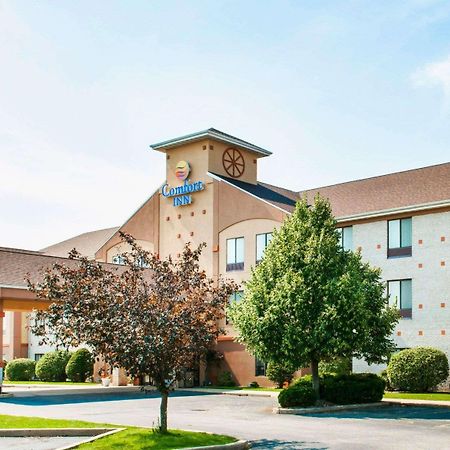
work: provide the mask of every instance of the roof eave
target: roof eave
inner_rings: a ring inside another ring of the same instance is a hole
[[[206,138],[210,138],[246,149],[261,156],[268,156],[272,154],[272,152],[229,135],[225,135],[212,129],[209,129],[194,133],[171,139],[150,145],[151,148],[158,151],[165,151],[166,149],[175,147],[186,143],[193,142]]]

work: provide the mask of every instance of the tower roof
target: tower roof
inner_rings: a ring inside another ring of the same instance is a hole
[[[209,128],[209,129],[171,139],[150,145],[152,149],[165,152],[164,151],[169,148],[173,148],[184,144],[193,142],[207,138],[227,143],[248,150],[257,154],[260,156],[268,156],[272,154],[270,151],[228,134],[220,131],[214,128]]]

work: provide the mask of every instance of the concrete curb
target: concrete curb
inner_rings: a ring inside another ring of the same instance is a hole
[[[272,410],[276,414],[290,414],[295,415],[312,414],[321,413],[336,412],[350,410],[354,410],[371,408],[386,407],[391,406],[386,402],[378,402],[374,403],[356,404],[344,405],[340,405],[320,407],[294,408],[287,408],[277,407]]]
[[[55,450],[68,450],[76,448],[81,445],[84,444],[92,442],[96,440],[116,433],[124,430],[124,428],[119,428],[117,429],[113,429],[104,433],[97,435],[87,439],[85,439],[75,444],[70,444],[66,446],[61,447]]]
[[[248,441],[243,440],[239,440],[239,441],[227,444],[215,445],[210,446],[194,447],[185,448],[182,450],[241,450],[250,448],[249,445]]]
[[[3,398],[8,398],[13,397],[13,394],[11,393],[4,393],[0,394],[0,399]]]

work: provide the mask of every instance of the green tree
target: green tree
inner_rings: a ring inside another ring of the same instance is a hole
[[[319,382],[318,365],[320,361],[336,357],[353,357],[365,358],[370,364],[384,361],[394,348],[391,336],[399,317],[396,309],[389,307],[380,276],[380,270],[372,268],[361,260],[361,254],[341,249],[337,223],[332,214],[329,202],[318,195],[312,205],[308,205],[306,199],[299,201],[293,213],[275,233],[262,261],[253,271],[250,279],[246,284],[244,299],[230,307],[229,315],[239,334],[239,339],[258,357],[267,361],[289,362],[294,367],[311,366],[314,389],[319,396]]]
[[[131,236],[122,234],[122,238],[130,245],[132,251],[122,254],[124,266],[112,266],[89,260],[73,250],[69,255],[74,262],[70,264],[57,264],[45,271],[41,281],[36,284],[29,283],[29,287],[38,297],[54,301],[47,310],[37,312],[32,329],[35,334],[42,337],[43,343],[58,343],[69,347],[88,346],[96,356],[100,356],[112,367],[122,367],[133,377],[148,374],[153,380],[161,395],[160,418],[160,432],[167,432],[167,410],[169,393],[186,368],[194,367],[201,357],[212,347],[221,331],[219,324],[230,295],[237,290],[236,283],[208,278],[199,265],[199,259],[204,243],[194,250],[186,245],[179,259],[160,259],[157,254],[147,252],[138,246]]]

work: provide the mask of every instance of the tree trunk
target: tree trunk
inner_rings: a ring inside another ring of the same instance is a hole
[[[320,394],[319,373],[319,369],[318,371],[319,362],[318,360],[313,358],[311,361],[312,379],[313,388],[317,395],[317,398],[320,399]]]
[[[165,390],[166,391],[161,391],[161,395],[160,414],[160,432],[164,434],[167,433],[167,412],[168,400],[169,392]]]

